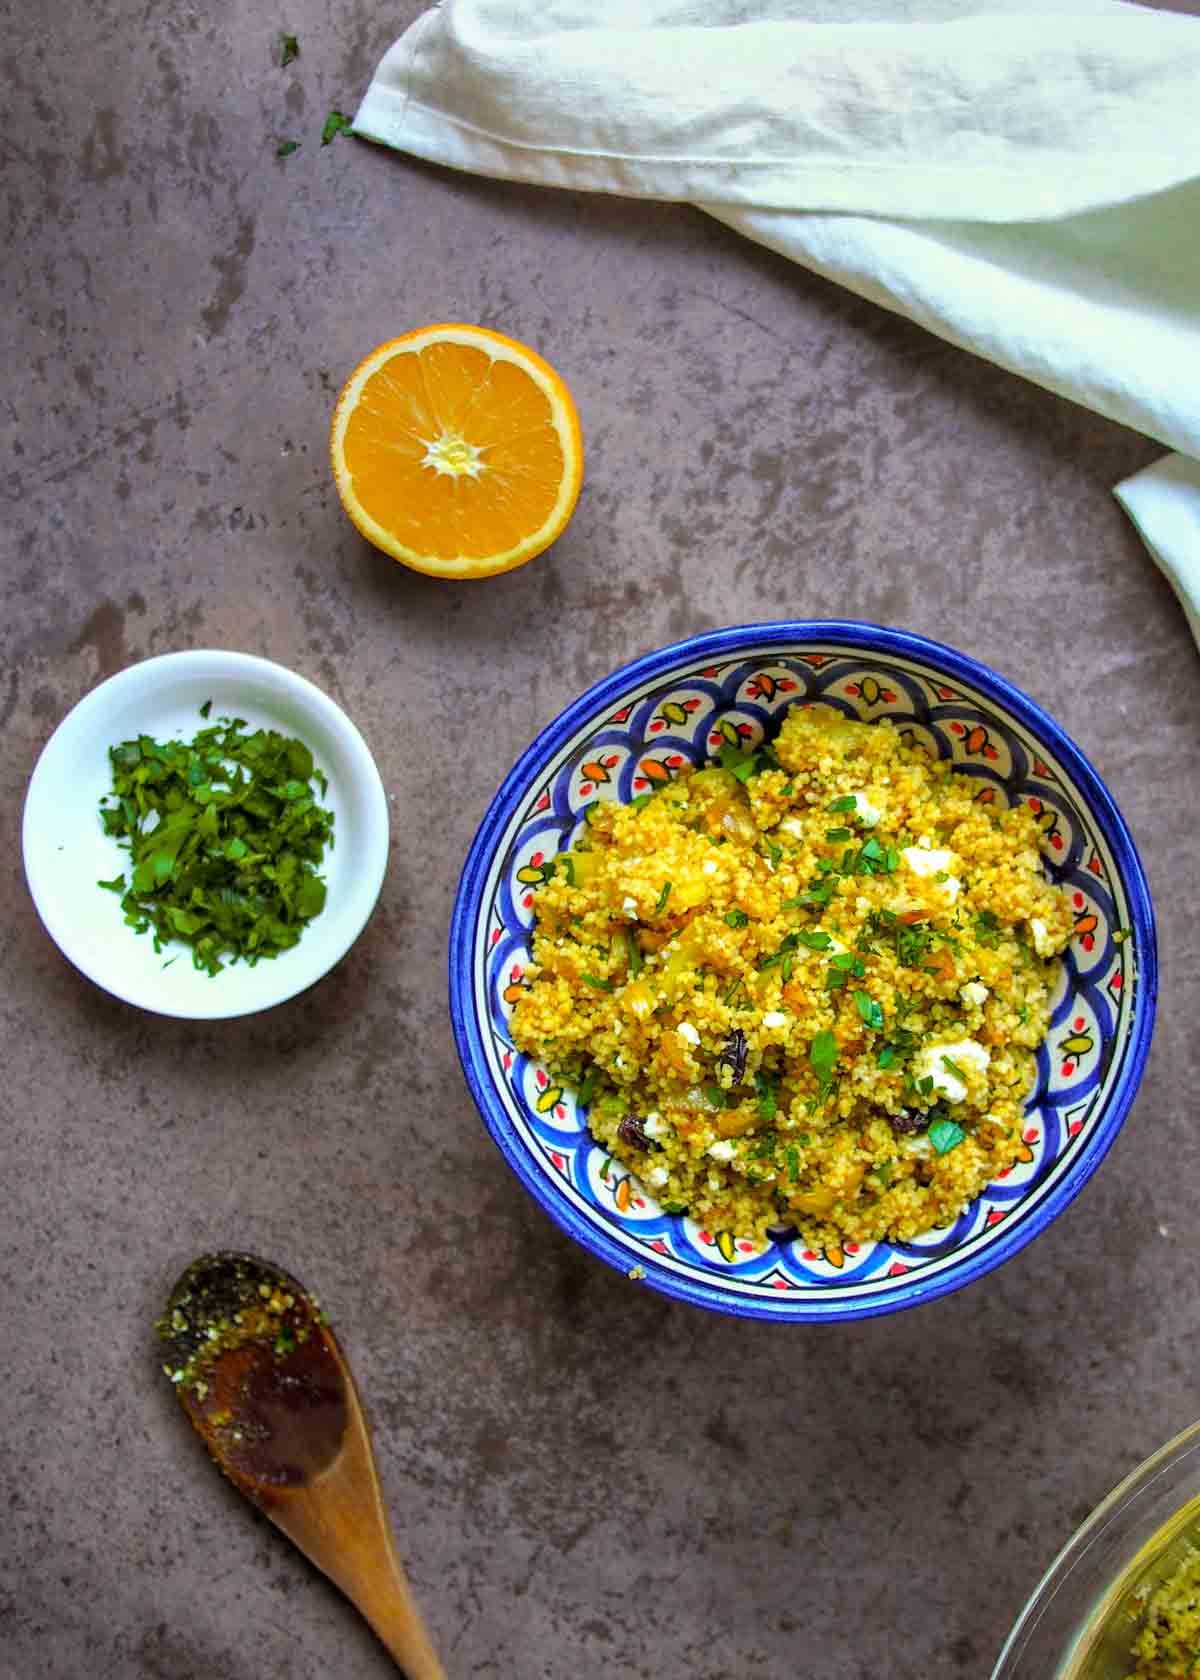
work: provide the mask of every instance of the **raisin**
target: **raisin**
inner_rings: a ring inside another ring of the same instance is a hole
[[[620,1141],[630,1147],[645,1151],[650,1151],[660,1148],[645,1132],[642,1120],[633,1114],[627,1114],[620,1122],[617,1135]]]
[[[747,1040],[742,1029],[734,1029],[726,1041],[717,1059],[717,1064],[728,1066],[732,1074],[732,1084],[736,1086],[741,1085],[745,1076],[748,1050]]]
[[[924,1130],[928,1122],[928,1116],[923,1114],[907,1110],[902,1110],[897,1114],[888,1116],[889,1122],[894,1133],[898,1135],[912,1134]]]

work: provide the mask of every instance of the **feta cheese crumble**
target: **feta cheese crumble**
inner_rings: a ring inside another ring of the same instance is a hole
[[[926,1077],[932,1079],[934,1090],[952,1103],[962,1102],[967,1094],[967,1084],[944,1062],[947,1057],[961,1069],[974,1069],[982,1075],[990,1064],[990,1052],[981,1044],[969,1037],[956,1041],[924,1045],[913,1059],[913,1076],[918,1082]]]
[[[852,795],[855,802],[855,814],[859,822],[866,827],[872,827],[877,825],[881,819],[882,813],[880,809],[874,805],[865,793],[857,792]]]

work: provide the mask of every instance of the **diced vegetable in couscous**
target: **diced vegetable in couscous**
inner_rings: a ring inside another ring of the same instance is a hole
[[[887,1237],[903,1241],[953,1220],[967,1201],[1017,1157],[1037,1046],[1047,1031],[1054,958],[1067,945],[1074,922],[1066,896],[1044,876],[1033,813],[979,802],[979,783],[955,774],[887,721],[863,725],[825,707],[793,707],[774,742],[750,755],[726,751],[723,764],[690,771],[632,805],[595,803],[585,835],[539,891],[527,982],[510,1020],[514,1044],[581,1089],[593,1134],[668,1210],[689,1213],[709,1229],[765,1240],[770,1229],[790,1224],[814,1248]]]

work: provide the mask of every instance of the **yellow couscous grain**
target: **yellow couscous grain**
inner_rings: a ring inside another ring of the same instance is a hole
[[[791,1224],[811,1247],[886,1238],[904,1241],[949,1222],[1020,1151],[1022,1113],[1049,1018],[1052,964],[1073,930],[1069,902],[1043,873],[1033,813],[979,802],[979,786],[883,721],[867,726],[824,707],[793,707],[771,747],[680,776],[632,805],[596,803],[585,835],[539,891],[529,970],[510,1025],[514,1043],[585,1093],[592,1133],[666,1209],[690,1214],[708,1228],[765,1241],[770,1228]]]

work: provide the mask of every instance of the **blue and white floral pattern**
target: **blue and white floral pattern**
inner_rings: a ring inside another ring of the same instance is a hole
[[[713,633],[639,660],[583,696],[537,739],[507,779],[477,834],[460,886],[451,944],[451,1009],[464,1069],[483,1116],[522,1181],[568,1232],[605,1259],[657,1288],[709,1307],[771,1318],[841,1318],[888,1311],[960,1286],[1023,1247],[1076,1193],[1105,1154],[1133,1098],[1149,1043],[1157,985],[1153,917],[1143,873],[1129,834],[1097,774],[1057,726],[1026,698],[978,663],[923,639],[866,625],[767,624]],[[593,1142],[573,1092],[512,1046],[506,1025],[527,963],[541,865],[573,842],[592,800],[627,800],[714,756],[724,740],[750,746],[775,732],[787,707],[816,701],[869,721],[886,717],[974,782],[981,801],[1029,804],[1037,816],[1048,873],[1071,893],[1077,933],[1060,966],[1050,1031],[1038,1054],[1038,1085],[1027,1106],[1020,1158],[950,1225],[908,1243],[862,1243],[815,1253],[795,1239],[767,1247],[662,1211],[638,1179]]]

